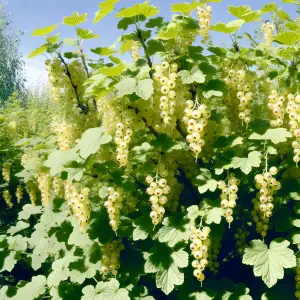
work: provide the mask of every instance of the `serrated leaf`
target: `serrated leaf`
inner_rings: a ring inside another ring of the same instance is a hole
[[[120,51],[121,55],[125,54],[126,52],[131,51],[132,47],[134,41],[132,40],[127,40],[123,42],[120,46]]]
[[[64,38],[63,43],[66,45],[71,46],[75,46],[77,45],[77,41],[76,38]]]
[[[95,24],[97,23],[111,12],[113,11],[115,4],[119,2],[119,0],[106,0],[106,1],[99,3],[98,7],[99,5],[100,10],[98,10],[95,14],[95,16],[93,22]]]
[[[32,58],[40,55],[44,53],[48,48],[48,44],[45,44],[40,47],[32,51],[28,56],[28,58]]]
[[[279,19],[283,21],[293,21],[290,17],[288,13],[281,9],[280,11],[279,9],[278,15],[277,13]]]
[[[149,4],[147,0],[146,2],[145,2],[141,4],[138,3],[131,7],[125,8],[120,11],[116,16],[116,17],[121,18],[139,16],[137,15],[142,15],[146,17],[147,18],[151,17],[159,13],[159,9],[157,7],[150,5]]]
[[[244,174],[249,174],[251,171],[253,167],[259,167],[261,163],[261,153],[257,151],[253,151],[249,153],[247,158],[234,157],[231,162],[229,166],[235,169],[239,167]]]
[[[94,287],[91,285],[85,286],[82,290],[83,295],[81,299],[84,300],[130,300],[129,295],[127,290],[119,287],[119,283],[116,279],[111,279],[109,282],[105,282],[101,281]]]
[[[15,300],[34,299],[39,298],[39,296],[44,294],[46,290],[46,286],[47,282],[46,277],[42,275],[37,275],[39,276],[33,276],[30,282],[25,285],[17,290],[17,294],[12,298]]]
[[[161,17],[155,17],[157,18],[150,19],[145,25],[146,28],[153,28],[158,27],[158,28],[162,27],[164,23],[164,19]]]
[[[149,40],[147,43],[147,54],[150,56],[154,55],[158,52],[164,52],[166,49],[162,42],[158,40]]]
[[[117,65],[113,67],[106,67],[98,69],[99,73],[103,74],[107,76],[117,76],[121,75],[126,68],[125,64],[122,62]]]
[[[189,228],[190,226],[189,220],[186,218],[179,219],[178,216],[171,216],[173,217],[168,217],[164,219],[163,223],[162,223],[164,226],[160,228],[157,234],[158,240],[163,243],[166,243],[171,247],[175,246],[178,242],[184,241],[188,241],[190,234]]]
[[[18,213],[18,220],[27,220],[29,219],[31,215],[40,214],[42,213],[42,206],[34,206],[31,204],[26,204],[22,207],[22,211]]]
[[[244,5],[246,6],[236,6],[238,7],[233,6],[229,6],[228,9],[229,13],[230,13],[238,18],[243,20],[246,22],[259,21],[262,14],[263,13],[259,10],[255,11],[252,11],[250,6],[248,5]]]
[[[117,98],[120,98],[124,96],[125,95],[129,95],[135,93],[137,84],[136,79],[132,78],[127,78],[122,80],[115,85],[116,91],[117,89],[117,95],[116,93]]]
[[[77,34],[81,39],[86,40],[97,38],[99,38],[99,35],[95,34],[90,30],[86,30],[81,28],[77,28],[77,31],[76,29]]]
[[[87,13],[85,13],[81,15],[77,12],[75,12],[70,16],[68,16],[64,17],[63,22],[63,24],[70,26],[76,26],[83,23],[87,21]]]
[[[217,181],[213,179],[209,179],[206,183],[198,187],[198,189],[201,194],[207,192],[208,190],[212,192],[214,192],[216,190],[217,186]]]
[[[157,39],[165,40],[176,39],[178,35],[178,30],[176,26],[169,26],[165,29],[162,29],[158,32]]]
[[[139,80],[137,83],[136,90],[136,94],[141,97],[141,98],[145,100],[149,100],[153,94],[154,92],[153,80],[151,79],[142,79],[144,80]]]
[[[300,41],[300,32],[298,31],[284,31],[286,32],[281,32],[277,35],[273,37],[273,41],[290,46],[296,45],[295,44],[299,41]]]
[[[171,5],[171,12],[178,12],[185,13],[189,13],[201,5],[197,2],[192,3],[182,2],[184,3],[172,4]]]
[[[257,277],[262,276],[262,279],[269,288],[270,288],[276,284],[278,279],[282,279],[284,275],[284,268],[291,268],[296,266],[296,258],[293,251],[287,247],[291,244],[286,240],[273,240],[271,243],[269,248],[263,241],[259,240],[252,240],[250,247],[245,248],[245,253],[243,256],[243,264],[254,266],[254,275]]]
[[[51,25],[43,28],[39,28],[35,29],[32,33],[32,36],[44,36],[51,33],[52,32],[60,25],[58,24],[53,24],[55,25]]]
[[[221,32],[229,34],[232,33],[237,30],[241,28],[241,27],[245,22],[244,20],[240,19],[236,20],[235,20],[228,23],[227,24],[223,23],[220,22],[214,25],[212,25],[210,29],[214,31]]]
[[[183,84],[191,84],[195,82],[200,83],[204,83],[205,81],[206,75],[205,75],[196,67],[194,67],[191,71],[185,70],[179,72],[178,74],[181,78]]]
[[[27,228],[31,225],[30,224],[23,221],[19,221],[15,226],[11,226],[7,231],[7,233],[13,235],[18,232]]]
[[[283,3],[290,3],[298,5],[300,5],[300,1],[298,0],[282,0]]]
[[[273,3],[269,3],[265,5],[264,6],[261,10],[263,10],[261,11],[265,13],[270,12],[277,12],[278,8],[277,10],[277,6],[276,3],[272,2]]]
[[[106,133],[104,132],[104,128],[102,127],[99,127],[95,128],[90,128],[83,133],[81,138],[76,147],[79,149],[79,153],[81,157],[85,159],[92,154],[94,154],[100,149],[101,145],[109,143],[112,139],[112,137]]]
[[[60,39],[58,35],[54,35],[54,36],[47,37],[46,39],[48,43],[52,44],[56,44],[59,40]]]
[[[292,135],[287,129],[283,128],[278,128],[274,129],[268,129],[265,133],[261,135],[257,133],[254,133],[249,136],[249,139],[252,140],[269,140],[275,144],[281,143],[282,142],[286,142],[288,137],[289,138],[293,136]]]
[[[153,226],[151,218],[147,215],[148,216],[143,216],[139,218],[138,218],[134,221],[133,225],[135,228],[133,231],[133,239],[134,241],[141,240],[145,240],[153,230]]]

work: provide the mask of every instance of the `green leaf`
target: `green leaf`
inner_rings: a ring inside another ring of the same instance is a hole
[[[245,248],[245,253],[243,257],[243,264],[254,266],[254,275],[257,277],[262,276],[262,279],[269,288],[270,288],[276,284],[278,279],[282,279],[284,276],[284,268],[291,268],[296,266],[296,258],[293,251],[287,247],[291,244],[286,240],[273,240],[271,243],[269,248],[263,241],[259,240],[252,240],[250,247]]]
[[[79,153],[81,157],[85,159],[92,154],[94,154],[100,149],[101,145],[109,143],[112,139],[112,137],[106,133],[104,131],[103,127],[99,127],[97,128],[90,128],[84,132],[81,138],[76,147],[79,149]]]
[[[7,233],[13,235],[18,232],[27,228],[31,225],[30,224],[22,221],[19,221],[15,226],[11,226],[7,231]]]
[[[125,64],[122,62],[117,65],[118,66],[110,67],[106,67],[98,69],[99,73],[103,74],[107,76],[117,76],[121,75],[126,68]]]
[[[296,45],[295,44],[299,41],[300,41],[300,32],[294,31],[283,31],[285,32],[281,32],[277,35],[273,37],[273,41],[290,46]]]
[[[141,4],[138,3],[136,4],[132,7],[125,8],[120,11],[116,16],[116,17],[121,18],[128,17],[132,17],[136,16],[141,15],[145,16],[147,18],[151,17],[159,13],[159,9],[157,7],[150,5],[149,4],[147,0],[146,2],[145,2]]]
[[[48,43],[52,44],[56,44],[60,39],[58,35],[54,35],[54,36],[47,37],[46,39]]]
[[[63,44],[64,43],[66,45],[71,46],[75,46],[77,45],[77,41],[76,38],[64,38]]]
[[[184,3],[175,4],[171,4],[171,12],[189,13],[201,5],[197,2],[192,3],[182,2]]]
[[[158,40],[149,40],[147,43],[147,54],[150,56],[154,55],[158,52],[162,52],[166,51],[166,49],[162,42]]]
[[[118,29],[127,30],[129,26],[135,24],[137,22],[144,22],[146,19],[146,17],[142,15],[140,15],[133,18],[124,18],[119,21],[117,27]]]
[[[220,224],[221,222],[221,218],[223,214],[223,209],[219,207],[219,202],[214,201],[210,199],[203,199],[200,206],[199,215],[205,218],[205,222],[208,224],[213,224],[211,223]]]
[[[293,136],[292,135],[287,129],[283,128],[278,128],[274,129],[268,129],[265,133],[261,135],[257,133],[254,133],[249,136],[249,139],[252,140],[269,140],[275,144],[281,143],[282,142],[286,142],[288,137],[289,138]]]
[[[163,222],[162,223],[164,226],[160,228],[157,234],[158,240],[163,243],[167,243],[170,247],[174,247],[178,242],[184,241],[188,241],[190,235],[190,231],[189,230],[190,224],[189,219],[185,218],[179,218],[181,217],[177,215],[175,216],[165,218]]]
[[[15,300],[33,299],[40,298],[39,296],[44,294],[46,290],[47,281],[45,276],[41,275],[37,275],[39,276],[33,276],[30,282],[25,285],[17,290],[17,294],[12,298]]]
[[[204,83],[205,81],[206,75],[203,74],[202,71],[199,70],[198,67],[193,67],[193,68],[191,71],[185,70],[179,72],[178,74],[181,78],[183,84],[191,84],[195,82],[200,83]]]
[[[300,1],[298,0],[282,0],[283,3],[290,3],[298,5],[300,5]]]
[[[165,40],[176,39],[178,35],[178,30],[176,26],[169,26],[165,29],[162,29],[158,32],[157,39]]]
[[[149,253],[145,253],[145,257],[146,261],[145,266],[145,273],[156,273],[156,284],[157,288],[161,288],[162,291],[167,295],[172,292],[176,285],[181,285],[184,281],[184,273],[180,272],[179,268],[184,268],[188,266],[188,255],[186,251],[181,250],[174,252],[169,248],[163,244],[157,244],[151,248]]]
[[[228,23],[227,24],[223,23],[220,22],[214,25],[212,25],[210,29],[214,31],[221,32],[225,33],[230,34],[237,30],[241,28],[241,27],[245,22],[244,20],[240,19],[236,20],[235,20]]]
[[[261,11],[264,13],[270,12],[274,12],[276,13],[278,9],[276,3],[272,2],[273,3],[269,3],[265,5],[264,6]]]
[[[55,30],[59,25],[60,24],[56,24],[42,28],[38,28],[36,29],[32,32],[32,36],[44,36],[49,34]]]
[[[230,165],[230,167],[235,169],[239,167],[244,174],[249,174],[251,171],[253,167],[259,167],[261,163],[261,153],[257,151],[253,151],[249,153],[247,158],[234,157],[231,162]]]
[[[71,162],[72,161],[78,161],[79,157],[75,148],[66,151],[56,150],[52,151],[45,162],[44,165],[50,169],[50,174],[51,176],[55,176],[60,173],[64,170],[64,165]]]
[[[63,24],[70,26],[76,26],[83,23],[87,21],[87,13],[85,13],[81,15],[77,12],[75,12],[70,16],[64,17],[63,22]]]
[[[147,215],[146,215],[136,219],[135,220],[133,224],[133,225],[135,228],[133,231],[133,239],[134,241],[141,240],[145,240],[153,230],[153,226],[151,218]]]
[[[290,17],[288,13],[281,9],[280,11],[279,9],[278,15],[277,13],[279,19],[283,21],[293,21]]]
[[[132,46],[134,41],[132,40],[127,40],[123,42],[120,46],[120,51],[121,55],[125,54],[126,52],[131,51]]]
[[[117,89],[117,95],[116,93],[117,98],[120,98],[124,96],[125,95],[129,95],[135,93],[136,89],[136,79],[132,78],[127,78],[122,80],[115,85],[116,91]]]
[[[18,220],[27,220],[29,219],[31,215],[42,214],[42,206],[34,206],[31,204],[26,204],[22,207],[22,211],[18,213]]]
[[[83,295],[81,299],[84,300],[130,300],[129,295],[127,290],[123,288],[121,288],[119,283],[116,279],[112,279],[108,282],[103,282],[103,281],[96,283],[98,284],[94,287],[91,285],[85,286],[82,290]]]
[[[157,18],[153,18],[148,21],[145,25],[146,28],[153,28],[157,27],[160,28],[162,27],[164,23],[164,19],[161,17],[155,17]]]
[[[213,192],[216,190],[217,186],[217,181],[213,179],[212,179],[210,171],[208,169],[200,168],[200,174],[196,177],[197,181],[199,181],[200,186],[198,186],[198,189],[201,194],[207,192],[208,190],[212,192]]]
[[[97,23],[111,12],[113,11],[115,4],[119,2],[119,0],[106,0],[106,1],[99,3],[98,7],[99,5],[100,10],[98,10],[95,14],[95,16],[93,22],[95,24]]]
[[[47,44],[45,44],[40,47],[32,51],[28,56],[28,58],[32,58],[40,55],[44,53],[47,49],[49,45]]]
[[[233,6],[229,6],[228,8],[228,12],[240,19],[244,20],[246,22],[259,21],[262,14],[262,12],[258,10],[259,11],[252,11],[249,5],[244,5],[246,6],[239,6],[237,7]]]
[[[137,83],[136,90],[136,94],[141,97],[141,98],[145,100],[149,100],[153,94],[154,92],[153,80],[151,79],[142,79],[144,80],[139,80]]]
[[[99,38],[99,35],[95,34],[90,30],[85,30],[81,28],[77,28],[77,34],[81,39],[86,40],[97,38]]]

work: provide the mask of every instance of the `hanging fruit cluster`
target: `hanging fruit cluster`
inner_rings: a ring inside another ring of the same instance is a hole
[[[123,190],[119,188],[117,189],[116,189],[112,187],[108,188],[108,193],[109,193],[107,201],[103,204],[106,208],[109,215],[110,222],[109,223],[113,230],[117,231],[120,224],[120,212],[123,207]]]
[[[80,193],[78,192],[77,187],[73,184],[69,182],[65,182],[65,199],[67,200],[68,204],[72,210],[79,223],[81,232],[85,232],[87,227],[90,216],[91,209],[90,204],[90,202],[88,198],[89,193],[89,189],[87,188],[82,188]]]
[[[112,275],[117,275],[118,271],[120,267],[120,252],[125,249],[121,239],[117,239],[119,240],[115,240],[108,244],[105,244],[102,249],[101,267],[101,271],[103,274],[107,274],[111,272]]]
[[[276,119],[270,119],[270,125],[273,127],[279,127],[283,125],[284,118],[285,112],[284,107],[285,97],[282,95],[278,94],[278,92],[277,91],[273,89],[268,97],[268,107],[271,113],[272,113],[272,117]]]
[[[235,240],[236,238],[237,252],[241,255],[245,254],[244,253],[244,251],[247,245],[246,241],[246,237],[251,233],[248,231],[243,231],[240,227],[237,232],[237,233],[234,234]]]
[[[132,54],[132,58],[133,62],[135,62],[140,58],[139,53],[139,42],[137,41],[133,41],[131,49]]]
[[[274,24],[268,21],[263,24],[262,25],[262,30],[264,34],[264,39],[265,43],[268,48],[271,46],[273,38]]]
[[[5,190],[1,193],[3,194],[3,198],[9,208],[12,208],[13,204],[11,200],[12,200],[12,197],[9,191],[10,190]]]
[[[38,186],[41,193],[41,201],[43,206],[47,206],[50,202],[51,198],[51,184],[52,180],[48,172],[40,172],[37,177]]]
[[[194,226],[189,230],[191,231],[190,240],[191,241],[190,248],[192,252],[193,257],[196,259],[192,261],[192,266],[194,269],[193,275],[200,281],[203,282],[206,276],[202,273],[208,264],[208,250],[211,244],[209,237],[210,229],[209,227],[203,227],[202,230],[198,229],[197,230]]]
[[[17,186],[16,194],[17,202],[20,203],[23,197],[23,187],[20,185]]]
[[[257,232],[261,234],[262,238],[266,236],[268,228],[269,219],[272,215],[272,211],[274,207],[273,200],[274,202],[274,195],[279,189],[280,191],[281,186],[280,182],[276,180],[273,176],[277,174],[278,171],[276,167],[272,166],[269,170],[261,174],[257,174],[255,177],[255,182],[256,182],[255,186],[258,190],[256,197],[251,201],[254,205],[254,209],[251,213],[253,218],[253,220],[256,224],[256,228]]]
[[[195,103],[191,100],[187,100],[185,105],[183,121],[187,126],[187,130],[188,134],[186,138],[187,142],[189,143],[189,147],[196,157],[196,160],[202,149],[205,143],[203,137],[205,133],[204,128],[207,126],[211,113],[208,108],[205,104],[199,104],[197,99]]]
[[[218,188],[222,190],[222,192],[220,196],[221,202],[221,206],[224,210],[224,216],[229,224],[233,221],[233,210],[236,206],[236,201],[238,198],[237,191],[238,193],[238,186],[240,182],[240,180],[236,178],[233,174],[230,174],[228,180],[228,184],[225,183],[225,181],[218,181]]]
[[[146,181],[149,185],[146,191],[148,195],[150,195],[149,201],[150,201],[152,210],[150,216],[154,225],[158,225],[163,219],[164,213],[165,215],[165,210],[164,205],[169,201],[167,196],[170,192],[170,187],[167,183],[166,177],[168,176],[168,171],[163,164],[162,166],[158,166],[157,174],[154,178],[150,175],[146,176]]]
[[[32,181],[28,181],[25,186],[26,190],[28,194],[32,205],[34,206],[36,205],[37,195],[37,189],[33,182]]]
[[[2,175],[4,180],[8,183],[10,182],[10,164],[6,163],[4,163],[2,169]]]
[[[175,90],[177,77],[178,65],[174,63],[170,65],[168,62],[165,61],[160,64],[155,66],[155,73],[154,78],[158,84],[155,85],[156,92],[160,95],[160,102],[159,106],[161,111],[160,115],[163,120],[164,124],[170,124],[172,120],[170,117],[174,115],[176,103],[176,94]]]
[[[203,36],[204,36],[204,42],[208,39],[209,35],[210,26],[212,15],[212,7],[210,6],[206,6],[208,7],[197,7],[198,23],[199,21],[200,31],[200,35]]]

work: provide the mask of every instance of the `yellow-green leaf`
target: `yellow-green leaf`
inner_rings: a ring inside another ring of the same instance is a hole
[[[99,69],[99,72],[107,76],[118,76],[122,74],[122,73],[126,68],[125,64],[122,62],[116,66],[112,67],[106,67]]]
[[[97,23],[112,11],[113,11],[115,4],[119,2],[119,0],[106,0],[106,1],[99,3],[98,7],[99,5],[100,10],[98,10],[95,14],[94,20],[93,23],[95,24]]]
[[[56,24],[42,28],[38,28],[36,29],[32,32],[32,36],[44,36],[50,33],[56,29],[59,25],[60,24]]]
[[[125,41],[125,42],[121,44],[120,48],[120,52],[122,56],[124,54],[129,51],[130,51],[134,41],[132,40],[129,40]]]
[[[157,36],[157,39],[167,40],[174,39],[176,38],[178,34],[177,31],[177,26],[169,26],[165,29],[160,30]]]
[[[87,21],[87,13],[85,13],[81,15],[77,12],[75,12],[70,16],[64,17],[63,22],[63,24],[70,26],[76,26]]]
[[[196,2],[192,3],[182,2],[184,3],[175,4],[171,4],[171,11],[174,12],[189,13],[198,7],[202,5],[201,4]]]
[[[276,36],[274,36],[273,40],[286,45],[291,46],[292,46],[299,41],[300,41],[300,32],[294,31],[285,31],[287,32],[282,32],[280,33]]]
[[[232,33],[240,28],[245,22],[244,20],[240,19],[236,20],[235,20],[228,23],[227,24],[223,23],[220,22],[212,26],[211,25],[211,30],[219,32],[227,33],[228,34]]]
[[[249,22],[256,21],[260,20],[260,15],[261,17],[262,13],[260,10],[254,11],[251,10],[250,6],[246,5],[244,6],[239,6],[237,7],[233,6],[229,6],[228,9],[229,13],[239,18],[239,19],[243,19],[245,22]]]
[[[264,13],[273,12],[277,12],[278,9],[276,3],[272,2],[272,3],[267,4],[260,10]]]
[[[141,4],[138,3],[136,4],[132,7],[124,8],[115,16],[121,18],[129,17],[133,17],[139,15],[143,15],[147,18],[151,17],[159,13],[160,12],[158,8],[154,6],[150,5],[149,4],[148,1],[145,2]]]
[[[46,39],[50,44],[54,44],[58,42],[60,38],[59,37],[58,35],[54,35],[56,36],[47,37]]]
[[[283,3],[290,3],[298,5],[300,5],[300,1],[298,0],[282,0]]]
[[[40,55],[44,53],[47,49],[49,45],[47,44],[45,44],[40,47],[32,51],[28,56],[28,58],[32,58]]]
[[[99,35],[95,34],[90,30],[85,30],[81,28],[78,28],[77,30],[77,34],[81,39],[85,40],[97,38],[99,37]]]

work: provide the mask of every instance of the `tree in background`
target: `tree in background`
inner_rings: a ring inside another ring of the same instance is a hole
[[[22,56],[18,49],[19,44],[22,33],[19,29],[14,28],[10,19],[10,14],[5,12],[5,4],[3,1],[0,5],[0,101],[6,101],[9,97],[14,91],[22,91],[24,87],[24,83],[23,70],[24,63],[22,59]]]

